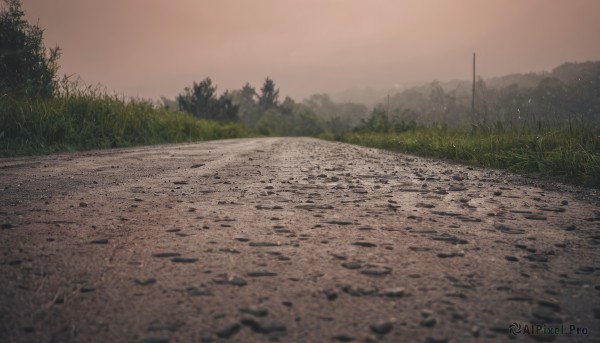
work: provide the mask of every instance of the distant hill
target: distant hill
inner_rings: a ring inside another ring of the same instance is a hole
[[[583,80],[587,80],[600,77],[600,61],[587,61],[589,62],[577,63],[564,63],[557,67],[552,71],[551,76],[556,77],[567,85],[573,85]]]
[[[579,63],[563,63],[550,72],[514,74],[477,80],[475,96],[475,115],[471,112],[472,81],[462,80],[436,81],[403,89],[369,89],[364,91],[356,90],[338,93],[332,99],[337,100],[350,98],[354,102],[361,102],[373,107],[375,112],[385,113],[400,120],[412,120],[424,124],[442,124],[456,126],[469,125],[473,120],[484,123],[507,122],[513,124],[526,122],[539,124],[545,122],[557,125],[575,119],[583,121],[587,124],[600,125],[600,61],[590,61]]]
[[[532,73],[516,73],[498,77],[489,77],[482,79],[488,88],[496,89],[500,89],[508,87],[516,87],[520,89],[533,89],[537,87],[542,80],[549,78],[556,78],[562,82],[567,86],[574,86],[580,81],[600,76],[600,61],[588,61],[586,62],[571,62],[563,63],[555,68],[550,72]],[[409,86],[395,87],[378,87],[356,88],[335,92],[330,95],[332,100],[336,102],[349,102],[360,103],[372,107],[379,103],[387,102],[387,95],[394,96],[406,91],[424,93],[429,92],[431,83],[425,84],[414,84]],[[467,92],[470,93],[472,88],[472,80],[451,80],[438,82],[445,92],[455,92],[459,94]]]

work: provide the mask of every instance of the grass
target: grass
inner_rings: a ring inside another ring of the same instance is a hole
[[[59,95],[50,99],[25,99],[17,100],[6,96],[0,97],[0,157],[6,157],[100,148],[108,148],[246,137],[252,134],[240,123],[222,123],[198,119],[188,114],[155,106],[149,102],[137,99],[127,99],[88,87],[83,89],[70,85],[64,85]],[[506,130],[499,126],[492,128],[476,127],[470,130],[422,127],[398,133],[362,132],[349,133],[337,138],[345,142],[423,156],[452,160],[457,162],[508,170],[520,173],[532,173],[578,184],[600,187],[600,131],[587,127],[582,123],[563,128],[553,128],[542,131],[526,128]]]
[[[207,140],[244,137],[250,134],[240,123],[221,123],[198,119],[188,114],[155,106],[149,102],[137,99],[127,99],[91,88],[79,89],[73,86],[64,88],[57,97],[49,99],[22,99],[18,100],[5,96],[0,98],[0,156],[6,157],[100,148],[108,148],[167,143],[189,142]]]
[[[564,129],[557,128],[539,132],[526,129],[505,131],[501,129],[456,130],[424,127],[400,133],[348,133],[340,139],[345,142],[417,155],[451,160],[456,162],[508,170],[519,173],[532,173],[566,182],[596,187],[600,187],[600,132],[594,132],[579,124],[579,127]]]

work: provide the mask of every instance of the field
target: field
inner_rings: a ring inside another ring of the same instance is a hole
[[[581,123],[564,129],[556,128],[538,132],[532,129],[504,130],[500,128],[467,130],[431,128],[423,127],[399,133],[349,133],[339,139],[345,142],[422,156],[433,157],[498,169],[505,169],[519,173],[532,173],[537,175],[571,183],[599,187],[600,183],[600,134],[589,130]]]

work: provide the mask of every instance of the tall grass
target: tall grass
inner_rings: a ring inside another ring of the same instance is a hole
[[[344,135],[341,140],[346,142],[423,156],[446,159],[469,164],[509,170],[521,173],[533,173],[573,183],[600,187],[600,132],[592,130],[580,123],[566,128],[548,129],[542,132],[532,129],[506,130],[501,128],[491,129],[479,128],[472,130],[446,129],[427,127],[420,127],[414,130],[398,133],[352,133]]]
[[[5,96],[0,98],[0,157],[13,156],[98,148],[124,147],[138,145],[185,142],[216,139],[244,137],[249,134],[241,124],[215,122],[198,119],[188,114],[159,107],[147,101],[136,99],[128,99],[91,87],[83,88],[70,84],[63,86],[59,95],[49,99],[16,99]]]

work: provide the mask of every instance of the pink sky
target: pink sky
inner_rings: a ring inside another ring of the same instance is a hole
[[[241,88],[247,81],[259,88],[266,76],[270,76],[281,89],[281,93],[300,100],[313,93],[335,91],[358,87],[391,87],[408,83],[470,78],[472,52],[478,52],[478,73],[484,76],[498,76],[515,72],[548,71],[566,61],[600,60],[600,19],[600,1],[592,0],[342,0],[24,0],[24,7],[30,20],[37,21],[45,30],[46,46],[60,45],[63,50],[60,73],[80,75],[87,84],[101,84],[118,93],[149,98],[174,97],[193,82],[209,76],[219,85],[219,91]]]

